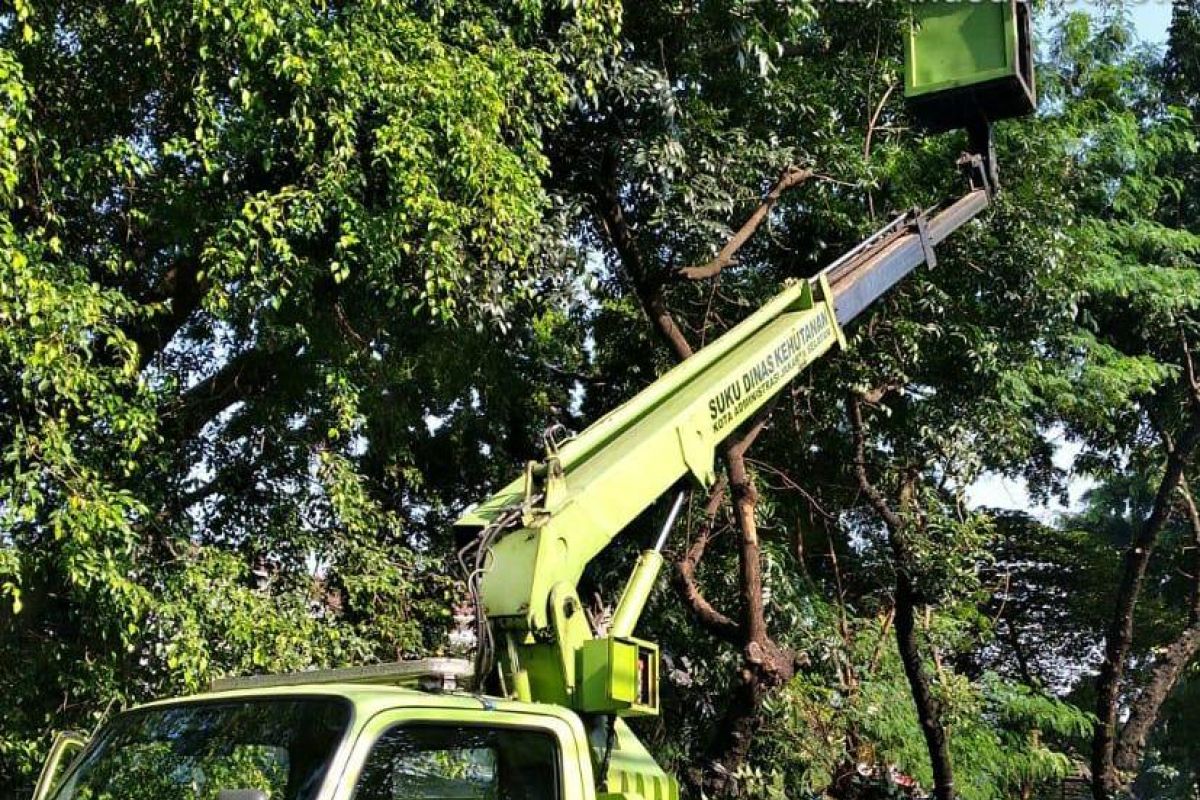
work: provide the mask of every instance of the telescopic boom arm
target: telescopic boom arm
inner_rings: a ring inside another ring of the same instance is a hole
[[[477,558],[473,579],[482,613],[490,623],[481,642],[484,669],[498,657],[503,690],[522,698],[565,704],[582,712],[655,713],[657,655],[653,645],[628,639],[663,560],[657,548],[642,553],[606,638],[629,646],[629,655],[648,673],[639,694],[624,701],[591,691],[588,677],[596,670],[608,682],[609,659],[627,657],[618,652],[587,659],[579,653],[596,635],[585,617],[575,588],[587,564],[635,518],[688,474],[703,487],[715,481],[715,459],[720,442],[785,387],[792,378],[844,339],[841,329],[921,263],[935,264],[934,247],[989,206],[990,197],[981,158],[965,158],[972,189],[955,202],[929,212],[914,210],[895,219],[813,278],[788,285],[766,305],[577,436],[561,441],[547,435],[545,459],[527,464],[524,475],[463,517],[457,526],[475,531]]]

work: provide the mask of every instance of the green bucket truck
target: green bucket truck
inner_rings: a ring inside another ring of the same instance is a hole
[[[675,800],[680,789],[635,736],[626,719],[659,713],[659,653],[655,644],[635,638],[636,624],[663,564],[662,547],[683,501],[679,493],[658,542],[640,555],[606,630],[594,629],[575,588],[586,566],[643,511],[686,481],[709,487],[716,478],[715,456],[720,442],[825,352],[844,344],[842,328],[920,264],[935,265],[935,246],[987,208],[995,188],[990,123],[1034,110],[1028,7],[1019,0],[986,3],[915,2],[906,48],[906,92],[913,115],[934,130],[963,127],[971,131],[970,149],[961,162],[968,179],[966,194],[939,207],[902,214],[809,280],[791,283],[745,320],[575,437],[547,435],[544,459],[528,463],[520,477],[466,514],[458,523],[467,578],[478,617],[476,662],[444,659],[217,681],[209,693],[147,704],[117,715],[91,736],[58,736],[32,800],[396,800],[403,797],[436,800]]]

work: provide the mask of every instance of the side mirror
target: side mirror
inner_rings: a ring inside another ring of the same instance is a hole
[[[57,787],[67,768],[87,743],[87,739],[82,733],[69,731],[56,733],[47,758],[39,777],[31,800],[47,800]]]

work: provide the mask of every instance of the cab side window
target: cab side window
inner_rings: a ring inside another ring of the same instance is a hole
[[[408,724],[393,728],[382,734],[365,762],[353,800],[559,800],[559,755],[554,737],[548,732],[471,726]]]

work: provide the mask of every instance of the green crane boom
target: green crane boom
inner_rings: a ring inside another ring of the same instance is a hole
[[[811,279],[790,284],[749,317],[575,437],[559,442],[547,436],[545,459],[527,464],[524,474],[459,520],[457,526],[487,534],[478,580],[481,608],[496,630],[513,640],[498,652],[505,669],[505,685],[523,695],[527,671],[533,697],[576,706],[575,650],[592,635],[584,623],[575,587],[587,564],[641,513],[687,474],[704,487],[714,482],[716,451],[724,438],[768,402],[796,375],[843,340],[842,327],[921,263],[933,262],[933,247],[988,206],[988,189],[978,184],[966,196],[935,212],[914,211],[901,216]],[[633,602],[646,578],[635,575],[618,610],[616,636],[629,636],[641,604]],[[555,666],[547,664],[546,647],[556,650]]]
[[[576,586],[585,568],[627,525],[687,476],[703,487],[715,482],[715,459],[722,440],[778,394],[790,380],[835,346],[844,345],[842,328],[920,264],[935,265],[934,247],[985,209],[991,200],[986,161],[978,155],[963,158],[972,186],[966,195],[938,209],[904,213],[811,279],[791,283],[753,314],[577,436],[559,440],[548,434],[544,459],[528,463],[522,476],[461,518],[456,525],[472,536],[473,569],[469,571],[481,620],[479,672],[494,675],[502,693],[520,700],[555,703],[600,720],[658,712],[658,655],[656,646],[631,636],[662,565],[661,544],[642,553],[618,603],[610,626],[600,637],[587,620]],[[637,774],[642,781],[661,774],[652,763],[623,723],[618,725],[609,770],[618,781]],[[674,784],[664,777],[656,797],[672,796]]]

